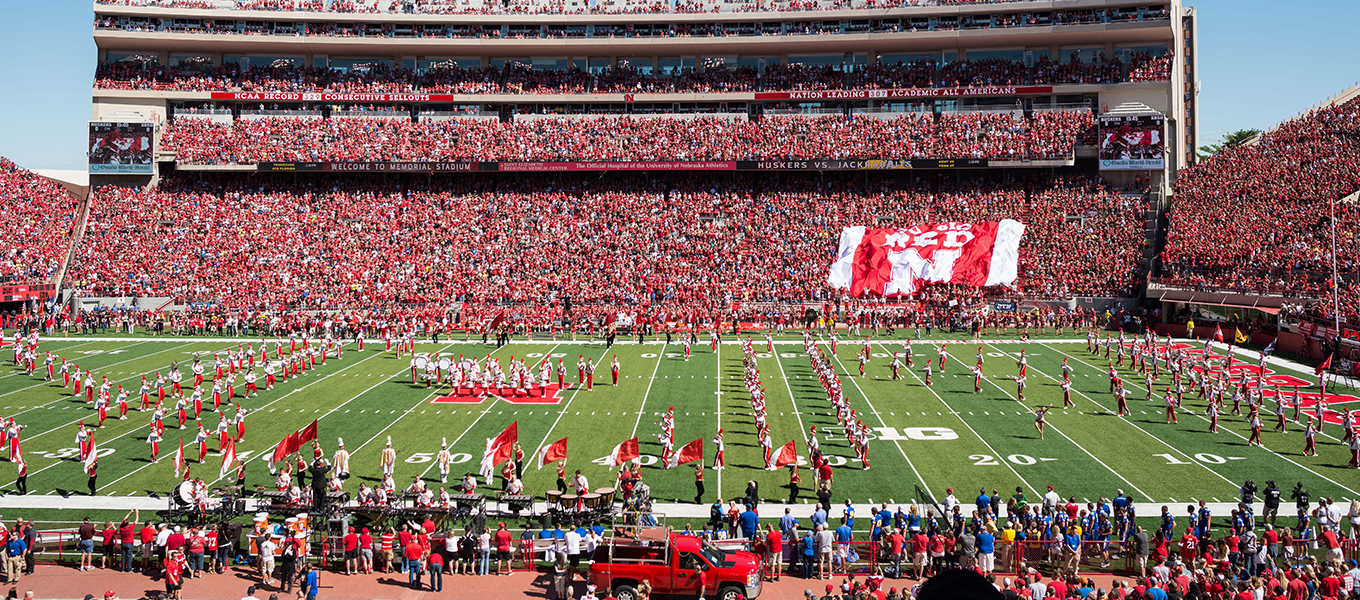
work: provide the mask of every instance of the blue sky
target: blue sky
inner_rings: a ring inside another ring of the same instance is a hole
[[[1357,0],[1310,0],[1294,3],[1258,0],[1191,2],[1198,10],[1200,21],[1201,145],[1239,128],[1263,128],[1291,116],[1360,79],[1353,57],[1360,56],[1360,37],[1353,31],[1360,9]],[[39,2],[3,2],[7,25],[0,39],[0,56],[6,56],[0,75],[0,154],[28,168],[85,169],[84,153],[90,109],[90,87],[96,54],[92,38],[92,2],[72,0],[46,0]]]

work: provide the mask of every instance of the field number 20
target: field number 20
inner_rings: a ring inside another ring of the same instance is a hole
[[[994,456],[990,455],[977,454],[971,455],[967,459],[974,461],[974,466],[998,466],[1001,464]],[[1038,460],[1028,455],[1012,454],[1007,457],[1008,461],[1014,464],[1024,466],[1028,466],[1037,464]]]

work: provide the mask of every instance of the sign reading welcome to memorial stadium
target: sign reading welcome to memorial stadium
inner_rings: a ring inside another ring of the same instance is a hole
[[[339,172],[372,173],[501,172],[632,171],[809,171],[813,170],[848,171],[978,168],[988,168],[988,159],[959,158],[955,159],[829,159],[734,161],[596,161],[574,162],[258,162],[255,170],[262,172]]]

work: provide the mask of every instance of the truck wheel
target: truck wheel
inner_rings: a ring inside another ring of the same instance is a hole
[[[623,585],[613,589],[613,596],[618,600],[637,600],[638,596],[637,592],[632,586]]]
[[[743,598],[744,590],[737,586],[726,586],[719,591],[718,598],[721,600],[736,600],[739,598]]]

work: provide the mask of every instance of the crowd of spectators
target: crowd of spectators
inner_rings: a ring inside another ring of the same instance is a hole
[[[125,62],[121,63],[99,63],[95,76],[95,87],[101,89],[201,91],[225,90],[235,86],[239,76],[238,65],[229,65],[201,67],[195,66],[165,66],[149,62]]]
[[[726,0],[722,2],[694,0],[597,0],[568,3],[563,0],[514,0],[493,2],[489,0],[242,0],[221,4],[204,0],[96,0],[102,5],[206,9],[218,9],[227,6],[240,10],[326,12],[376,14],[678,14],[737,12],[777,12],[861,9],[865,10],[925,6],[954,6],[1013,2],[1017,0]],[[1119,14],[1112,10],[1087,10],[1053,11],[1042,23],[1064,25],[1138,20],[1137,13]],[[1022,24],[1041,24],[1041,18],[1033,13],[999,15],[998,27],[1013,27]],[[1169,18],[1169,11],[1148,9],[1143,18],[1164,20]],[[940,29],[954,29],[958,26],[941,23]]]
[[[173,297],[186,301],[210,300],[232,309],[385,307],[434,304],[447,307],[450,301],[546,305],[569,295],[577,304],[646,305],[662,310],[726,309],[734,302],[814,302],[840,296],[824,285],[841,227],[892,219],[904,223],[1017,218],[1027,223],[1018,292],[1056,298],[1073,294],[1127,295],[1133,293],[1142,242],[1143,206],[1087,179],[1004,180],[981,175],[956,183],[952,174],[903,186],[886,177],[800,175],[729,177],[699,175],[598,177],[562,175],[488,175],[471,178],[438,178],[403,185],[392,180],[301,177],[276,184],[258,179],[168,179],[157,189],[103,188],[96,192],[88,227],[67,280],[85,295]]]
[[[525,63],[511,61],[500,67],[441,64],[416,72],[377,61],[367,69],[344,70],[286,64],[251,67],[242,72],[238,65],[163,67],[153,62],[102,63],[97,67],[95,87],[103,89],[138,89],[204,91],[224,91],[238,87],[243,91],[306,92],[326,90],[353,93],[610,93],[698,93],[803,90],[888,89],[1043,84],[1111,83],[1130,81],[1164,81],[1170,78],[1171,56],[1153,57],[1144,53],[1136,55],[1129,65],[1105,60],[1103,54],[1090,64],[1082,63],[1078,56],[1060,64],[1041,57],[1032,69],[1020,61],[997,59],[954,61],[939,67],[935,60],[848,67],[840,65],[768,64],[761,70],[751,66],[733,67],[687,68],[669,73],[644,71],[636,65],[621,64],[600,71],[535,69]]]
[[[0,214],[0,229],[6,233],[0,237],[0,283],[35,283],[48,281],[59,267],[69,248],[71,230],[77,207],[74,198],[58,185],[47,179],[21,168],[4,158],[0,158],[0,200],[6,208]]]
[[[755,121],[736,121],[709,117],[690,119],[605,117],[574,119],[538,119],[509,122],[487,119],[458,119],[414,122],[402,119],[357,118],[335,119],[264,118],[227,124],[180,116],[164,130],[161,149],[175,153],[179,164],[247,164],[264,161],[457,161],[694,160],[983,158],[1004,159],[1071,157],[1077,135],[1094,124],[1090,111],[1036,111],[1032,120],[1017,112],[944,113],[937,118],[929,113],[906,113],[889,118],[847,118],[843,116],[771,116]]]
[[[1259,137],[1255,143],[1232,146],[1179,174],[1162,263],[1167,283],[1244,292],[1330,298],[1332,259],[1330,204],[1360,189],[1360,99],[1325,107],[1285,123]],[[1339,288],[1346,306],[1357,306],[1355,279],[1360,267],[1360,208],[1355,203],[1336,203],[1336,264],[1347,283]],[[1325,311],[1331,313],[1332,300],[1324,299]]]

